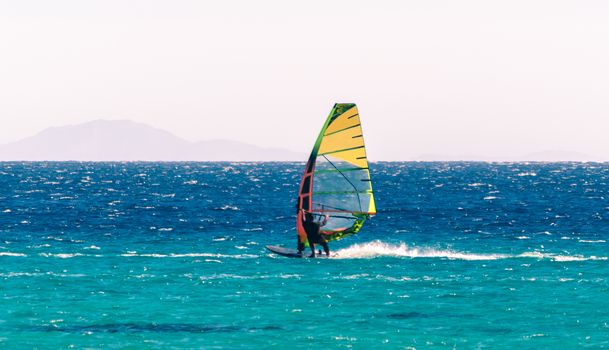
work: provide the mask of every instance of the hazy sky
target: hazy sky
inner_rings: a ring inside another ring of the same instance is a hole
[[[370,159],[409,159],[425,153],[495,156],[515,155],[550,149],[577,151],[609,158],[609,1],[517,1],[330,1],[79,1],[0,1],[0,143],[14,141],[50,127],[99,119],[129,119],[160,127],[190,140],[229,139],[308,152],[333,102],[356,102],[360,109]]]

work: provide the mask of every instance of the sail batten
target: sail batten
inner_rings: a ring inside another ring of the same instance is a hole
[[[358,128],[356,127],[361,126],[360,124],[356,124],[356,125],[346,127],[343,129],[335,131],[330,133],[327,133],[323,136],[329,136],[354,128]]]
[[[341,172],[356,171],[361,170],[368,169],[367,167],[365,168],[349,168],[335,169],[317,170],[317,173],[336,172]]]
[[[326,153],[321,153],[320,156],[326,155],[343,152],[353,150],[360,149],[366,147],[363,145],[355,147],[354,147],[342,149],[332,151],[324,152]]]
[[[298,208],[314,213],[319,218],[328,216],[328,222],[322,229],[322,233],[330,240],[339,239],[358,232],[367,218],[376,214],[376,209],[359,112],[355,104],[336,103],[320,132],[307,163],[301,183],[299,194]],[[301,225],[302,215],[299,210],[297,225],[299,235],[306,235]]]

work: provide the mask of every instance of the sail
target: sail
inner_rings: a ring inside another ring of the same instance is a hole
[[[322,221],[323,217],[327,215],[329,221],[320,229],[328,241],[339,239],[358,232],[368,217],[376,214],[376,210],[361,124],[357,106],[353,104],[335,104],[322,128],[306,165],[299,192],[298,208],[313,213],[318,221]],[[299,236],[306,237],[302,224],[302,211],[298,210],[297,229]]]

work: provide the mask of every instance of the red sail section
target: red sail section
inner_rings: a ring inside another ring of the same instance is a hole
[[[309,160],[305,168],[305,172],[302,178],[299,193],[297,209],[298,209],[296,226],[300,242],[304,244],[307,240],[306,233],[302,225],[303,217],[303,211],[311,211],[312,207],[312,188],[313,180],[314,162],[314,158]]]

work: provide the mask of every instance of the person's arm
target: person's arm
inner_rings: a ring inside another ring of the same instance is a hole
[[[329,218],[329,216],[327,213],[324,217],[324,220],[320,223],[320,227],[321,227],[325,226]]]

